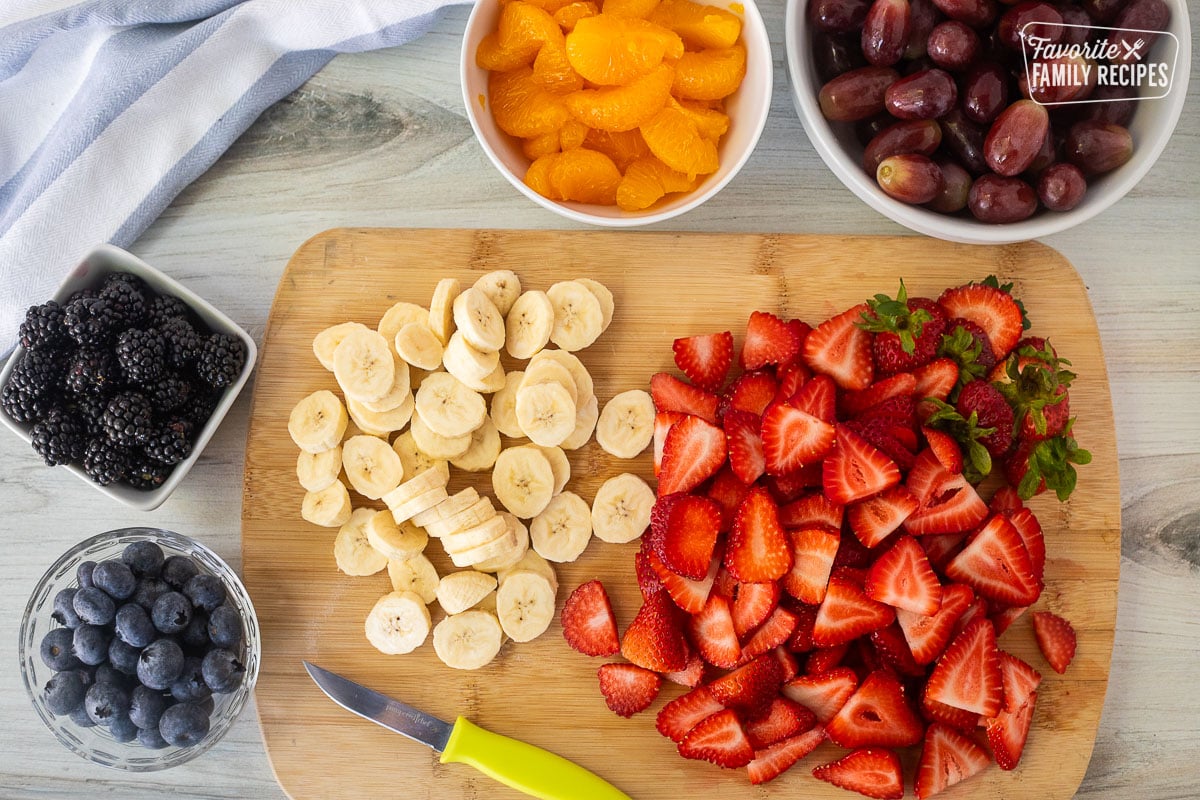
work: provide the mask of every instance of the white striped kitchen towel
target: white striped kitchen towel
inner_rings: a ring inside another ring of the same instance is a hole
[[[125,246],[133,242],[184,187],[206,170],[265,109],[294,90],[337,54],[400,45],[420,36],[433,24],[440,9],[457,0],[0,0],[0,357],[11,351],[26,308],[49,297],[59,282],[89,248],[103,241]]]

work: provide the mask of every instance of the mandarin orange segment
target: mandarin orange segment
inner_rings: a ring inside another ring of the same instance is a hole
[[[712,48],[728,48],[736,43],[741,33],[742,21],[738,16],[724,9],[710,5],[704,5],[686,0],[662,0],[646,18],[649,21],[670,29],[679,35],[687,47],[697,50]]]
[[[728,131],[730,124],[729,116],[718,110],[709,108],[706,104],[695,101],[677,101],[672,97],[667,104],[679,109],[695,123],[702,137],[717,141]]]
[[[570,115],[562,98],[547,91],[534,80],[532,67],[525,67],[511,72],[490,72],[489,77],[489,93],[493,115],[498,127],[510,135],[523,138],[534,137],[557,131],[567,120]]]
[[[554,13],[553,18],[564,32],[569,32],[573,30],[580,19],[593,16],[599,13],[599,9],[597,5],[589,0],[585,2],[572,2]]]
[[[685,53],[675,65],[675,77],[672,93],[679,99],[714,100],[724,98],[736,91],[746,74],[746,49],[741,43],[732,47]]]
[[[522,151],[525,156],[532,161],[546,155],[560,152],[560,133],[555,131],[538,136],[522,139]]]
[[[612,205],[616,203],[617,190],[622,178],[621,174],[611,159],[599,152],[580,148],[566,151],[558,155],[551,166],[550,181],[553,188],[563,199],[593,204]]]
[[[602,14],[579,20],[573,31],[566,36],[567,55],[572,66],[584,79],[601,86],[626,85],[654,70],[667,57],[674,59],[683,55],[683,44],[678,35],[666,29],[639,19],[624,19]]]
[[[499,42],[499,35],[496,31],[488,34],[481,40],[476,52],[476,65],[482,69],[493,71],[508,71],[529,65],[536,53],[536,49],[529,52],[521,51],[511,51],[501,46]]]
[[[534,79],[539,85],[556,94],[565,94],[583,89],[584,81],[574,70],[568,60],[563,33],[559,32],[556,38],[545,43],[537,54],[533,64]]]
[[[692,191],[699,183],[699,179],[693,179],[682,173],[671,169],[653,156],[647,156],[636,160],[627,167],[617,191],[617,205],[624,210],[633,211],[642,210],[652,205],[667,193]]]
[[[668,167],[689,176],[715,172],[719,166],[716,143],[701,136],[695,123],[681,110],[668,106],[662,109],[649,120],[640,126],[641,133],[651,152]]]
[[[583,144],[587,148],[601,152],[610,157],[623,172],[630,164],[639,158],[650,155],[650,151],[640,133],[636,128],[628,131],[616,132],[588,128]]]
[[[555,163],[561,154],[557,153],[552,153],[541,156],[532,162],[526,172],[524,179],[525,184],[542,196],[555,200],[563,200],[554,188],[551,179],[551,172]]]
[[[523,2],[553,14],[559,10],[572,2],[572,0],[501,0],[502,5],[509,5],[515,2]]]
[[[581,147],[583,145],[587,135],[591,129],[577,120],[572,119],[565,122],[559,132],[561,150],[565,151]]]
[[[665,64],[627,86],[599,89],[586,89],[567,95],[563,98],[566,106],[575,118],[589,127],[609,131],[625,131],[635,129],[663,108],[669,96],[673,78],[673,70]]]
[[[603,0],[603,13],[626,18],[646,18],[655,8],[661,0]]]

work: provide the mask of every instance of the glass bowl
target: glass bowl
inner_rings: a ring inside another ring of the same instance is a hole
[[[202,754],[222,738],[245,705],[257,680],[261,656],[260,630],[250,597],[235,572],[215,553],[199,542],[174,532],[155,528],[131,527],[105,532],[80,542],[59,558],[40,579],[28,603],[21,623],[19,647],[20,668],[26,690],[37,713],[58,741],[76,754],[97,764],[133,772],[157,771],[184,763]],[[202,570],[219,578],[226,589],[227,601],[233,600],[240,613],[244,632],[241,660],[246,669],[241,685],[232,692],[211,695],[215,705],[210,717],[210,731],[201,742],[186,748],[169,745],[157,750],[144,747],[135,740],[127,743],[117,742],[102,726],[82,727],[73,722],[69,716],[55,716],[47,708],[42,696],[43,687],[53,673],[40,658],[40,643],[47,632],[60,626],[51,616],[55,595],[62,589],[79,586],[75,571],[81,562],[118,558],[126,545],[141,540],[153,541],[161,547],[166,556],[183,555],[192,558]]]

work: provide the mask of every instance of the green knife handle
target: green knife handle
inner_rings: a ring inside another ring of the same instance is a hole
[[[459,716],[440,758],[442,763],[454,762],[467,764],[496,780],[528,795],[545,800],[632,800],[628,796],[591,772],[568,760],[540,748],[484,729]]]

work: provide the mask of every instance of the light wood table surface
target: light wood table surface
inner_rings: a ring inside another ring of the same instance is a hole
[[[1090,222],[1045,240],[1075,264],[1090,292],[1112,383],[1121,473],[1123,536],[1118,620],[1109,689],[1091,764],[1077,797],[1168,800],[1200,796],[1200,333],[1200,90],[1194,80],[1175,135],[1149,175],[1119,204]],[[313,234],[335,226],[575,228],[517,193],[488,163],[465,118],[458,82],[459,45],[467,10],[457,7],[426,37],[401,49],[339,57],[306,85],[265,114],[209,172],[182,194],[131,249],[208,299],[261,339],[277,281],[292,251]],[[238,567],[243,450],[251,392],[249,386],[187,480],[163,507],[149,515],[126,509],[85,487],[64,471],[47,469],[27,446],[11,435],[0,436],[0,508],[5,509],[0,556],[0,798],[282,798],[264,751],[254,708],[249,706],[224,740],[197,761],[165,772],[135,776],[92,765],[58,746],[32,710],[21,682],[16,654],[20,617],[37,578],[62,551],[94,532],[130,525],[156,525],[198,537]],[[866,207],[836,180],[813,150],[793,109],[783,67],[783,3],[769,0],[760,5],[771,33],[776,67],[772,111],[757,151],[734,181],[708,204],[658,228],[685,231],[888,234],[909,233]],[[345,753],[345,770],[356,769],[354,752]]]

